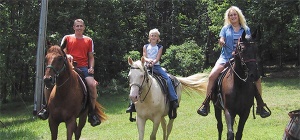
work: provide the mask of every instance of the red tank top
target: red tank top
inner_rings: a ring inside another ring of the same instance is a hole
[[[94,46],[93,41],[90,37],[84,36],[80,39],[76,38],[74,34],[70,35],[66,35],[62,40],[62,44],[64,41],[65,40],[67,40],[66,49],[67,49],[67,53],[73,56],[73,60],[77,62],[77,66],[80,67],[88,67],[88,53],[93,52],[94,52]]]

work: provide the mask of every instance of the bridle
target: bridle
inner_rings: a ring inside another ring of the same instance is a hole
[[[242,48],[241,44],[243,44],[243,42],[239,42],[235,52],[235,55],[238,55],[239,59],[240,57],[242,67],[245,74],[245,78],[243,78],[233,69],[233,65],[232,65],[229,60],[229,63],[231,67],[231,68],[238,78],[243,81],[246,82],[248,78],[249,74],[249,70],[246,63],[251,62],[256,62],[256,59],[252,58],[253,59],[246,59],[245,61],[241,54],[242,52]],[[253,42],[249,42],[249,44],[255,43]]]
[[[144,83],[148,83],[149,81],[148,73],[147,72],[146,67],[144,67],[144,72],[145,74],[143,76],[143,80],[141,84],[137,83],[131,83],[129,84],[130,88],[133,86],[137,86],[139,88],[139,92],[140,102],[143,102],[146,98],[148,94],[150,91],[152,84],[152,81],[150,86],[148,86],[148,90],[146,94],[142,100],[141,96],[142,92],[142,88],[144,85]],[[138,67],[132,67],[131,65],[130,69],[141,69]]]
[[[48,68],[52,70],[54,70],[52,71],[56,74],[54,74],[54,78],[51,78],[51,84],[54,85],[56,84],[57,79],[64,70],[66,70],[66,62],[67,64],[66,60],[67,62],[66,58],[67,59],[64,55],[64,62],[62,68],[61,68],[58,70],[55,69],[54,66],[50,65],[52,64],[46,66],[46,70]],[[69,80],[70,76],[60,85],[57,85],[57,88],[62,86],[63,85]]]

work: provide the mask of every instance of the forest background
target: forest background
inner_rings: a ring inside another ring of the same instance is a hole
[[[95,57],[96,61],[95,68],[95,79],[100,82],[98,94],[128,94],[128,87],[127,76],[128,70],[127,57],[130,56],[136,60],[140,59],[143,45],[147,43],[149,29],[158,28],[161,33],[161,43],[164,47],[164,54],[161,61],[163,66],[173,75],[188,76],[200,72],[208,71],[214,64],[219,55],[220,48],[217,44],[219,32],[223,25],[224,12],[232,5],[238,6],[243,12],[253,33],[257,28],[261,34],[259,42],[258,62],[261,75],[265,77],[269,67],[276,67],[279,71],[287,66],[299,69],[300,59],[300,0],[294,0],[200,0],[75,0],[48,0],[48,9],[45,51],[49,44],[59,44],[64,35],[74,33],[72,26],[75,19],[80,18],[84,20],[86,25],[86,34],[93,39],[95,46]],[[36,73],[36,60],[41,4],[41,0],[0,0],[0,103],[21,100],[32,101],[34,96]]]

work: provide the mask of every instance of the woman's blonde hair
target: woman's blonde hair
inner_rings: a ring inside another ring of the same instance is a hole
[[[229,19],[229,12],[232,11],[232,10],[237,12],[239,18],[239,22],[244,29],[248,28],[247,27],[247,25],[245,17],[242,12],[239,8],[235,6],[232,6],[228,9],[227,10],[224,15],[224,26],[231,25],[231,23]]]
[[[150,35],[156,33],[158,35],[158,39],[157,43],[161,41],[159,35],[160,37],[160,31],[159,33],[158,29],[154,28],[153,30],[152,28],[149,32],[149,35],[148,42],[150,42]]]

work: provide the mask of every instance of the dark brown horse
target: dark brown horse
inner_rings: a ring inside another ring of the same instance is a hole
[[[67,130],[67,139],[71,140],[74,132],[76,140],[77,140],[81,137],[81,132],[86,122],[88,111],[89,98],[87,98],[87,94],[85,90],[84,86],[81,85],[82,81],[79,77],[79,74],[73,70],[73,66],[68,60],[65,54],[59,46],[55,45],[50,47],[47,52],[45,59],[46,66],[45,71],[44,81],[46,88],[53,88],[49,97],[48,101],[49,119],[48,118],[51,134],[52,140],[57,140],[58,127],[61,122],[65,122]],[[97,102],[95,109],[101,121],[106,120],[106,116],[102,110],[102,106]],[[79,118],[79,123],[77,126],[77,118]]]
[[[235,51],[234,58],[234,62],[229,64],[228,69],[225,73],[223,79],[217,81],[213,89],[213,97],[215,112],[215,116],[217,120],[217,125],[219,137],[219,140],[221,140],[222,130],[223,130],[222,117],[222,108],[224,111],[227,127],[227,140],[234,140],[234,134],[233,125],[236,115],[240,116],[239,117],[238,126],[235,138],[238,140],[241,140],[244,127],[249,115],[252,106],[254,102],[254,97],[258,92],[254,82],[257,80],[258,72],[256,61],[256,54],[257,46],[252,41],[255,37],[257,32],[253,33],[251,39],[246,39],[245,31],[241,38]]]

